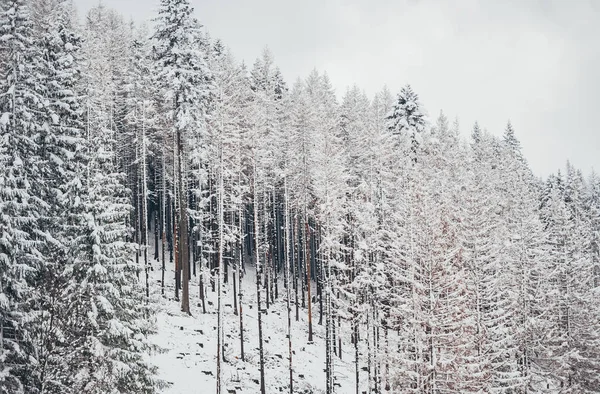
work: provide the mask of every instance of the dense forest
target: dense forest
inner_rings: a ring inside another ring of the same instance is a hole
[[[101,4],[79,17],[71,0],[0,0],[0,394],[155,393],[165,388],[150,355],[159,350],[148,338],[156,332],[156,304],[179,303],[182,313],[191,315],[190,294],[199,295],[198,320],[214,312],[217,318],[214,383],[195,392],[224,394],[225,341],[238,341],[242,363],[254,347],[260,379],[252,392],[276,392],[265,378],[264,315],[277,304],[284,303],[287,347],[282,353],[289,369],[285,391],[293,394],[297,364],[295,348],[313,343],[314,326],[324,327],[324,378],[316,392],[341,392],[336,383],[341,355],[351,354],[355,393],[600,393],[600,176],[587,175],[570,165],[543,180],[532,174],[510,121],[500,138],[477,124],[466,127],[442,114],[431,119],[408,84],[395,96],[385,88],[371,98],[355,85],[338,97],[326,73],[316,71],[288,85],[267,49],[250,66],[237,61],[222,41],[211,37],[196,19],[188,0],[161,0],[153,23],[137,26]],[[225,338],[222,321],[235,315],[238,338]],[[249,301],[256,320],[243,320]],[[294,325],[302,325],[304,336],[292,335]],[[249,325],[257,326],[257,335],[248,336]],[[252,286],[241,279],[252,274]],[[204,302],[214,292],[217,302]]]

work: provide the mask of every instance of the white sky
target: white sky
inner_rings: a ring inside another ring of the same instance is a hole
[[[465,136],[476,120],[494,134],[501,135],[508,119],[512,122],[529,163],[536,174],[543,176],[562,168],[567,160],[588,174],[593,167],[600,172],[600,126],[594,115],[600,108],[600,0],[300,0],[191,0],[197,17],[213,37],[221,38],[237,57],[251,66],[264,47],[270,48],[289,85],[299,77],[306,77],[313,68],[327,72],[339,95],[343,95],[348,85],[357,84],[371,96],[386,83],[393,93],[409,82],[434,121],[441,108],[451,118],[458,116]],[[153,18],[158,0],[102,0],[103,4],[116,9],[136,22]],[[83,16],[99,0],[74,0]]]

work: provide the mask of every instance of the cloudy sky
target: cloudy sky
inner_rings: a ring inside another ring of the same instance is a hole
[[[348,85],[357,84],[371,96],[386,84],[393,93],[410,82],[433,120],[442,109],[449,117],[459,116],[463,134],[468,134],[475,121],[492,133],[500,135],[510,118],[522,143],[524,152],[536,174],[546,176],[569,161],[589,174],[592,168],[600,173],[600,123],[595,116],[600,110],[600,1],[588,0],[306,0],[299,1],[271,0],[192,0],[198,18],[213,36],[223,39],[237,57],[251,65],[266,45],[270,48],[277,64],[290,84],[299,77],[304,77],[314,68],[328,73],[340,96]],[[102,0],[103,4],[116,9],[136,22],[153,18],[158,0]],[[100,0],[74,0],[82,15]]]

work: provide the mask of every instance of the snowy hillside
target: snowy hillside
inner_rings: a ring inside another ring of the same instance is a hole
[[[203,315],[197,286],[193,286],[191,316],[181,312],[180,303],[173,300],[173,285],[167,286],[165,298],[160,295],[160,268],[158,262],[153,262],[155,269],[152,274],[152,299],[157,309],[157,333],[151,341],[163,349],[165,353],[153,354],[150,361],[159,367],[159,377],[172,385],[163,392],[173,394],[216,393],[217,314],[216,309],[216,294],[207,287],[207,313]],[[225,360],[223,373],[225,393],[253,394],[259,391],[257,312],[254,294],[255,284],[255,270],[249,267],[243,280],[244,298],[244,325],[246,362],[240,360],[239,319],[233,313],[232,288],[224,289],[225,317],[224,329],[225,339]],[[324,393],[325,377],[325,360],[324,327],[315,324],[314,343],[307,344],[306,309],[301,309],[300,322],[293,322],[292,335],[294,393]],[[281,297],[264,315],[266,370],[267,393],[289,392],[289,357],[287,335],[287,319],[285,299]],[[335,361],[336,382],[340,393],[349,393],[354,390],[353,349],[345,338],[343,357]],[[174,274],[171,266],[166,277],[171,278]]]

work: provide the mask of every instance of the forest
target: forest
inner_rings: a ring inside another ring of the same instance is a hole
[[[137,25],[101,4],[80,16],[70,0],[0,0],[0,394],[166,393],[175,382],[164,377],[158,358],[170,349],[157,343],[165,320],[180,319],[188,324],[206,324],[200,332],[212,341],[202,349],[208,371],[192,368],[184,373],[192,377],[204,372],[207,383],[196,384],[194,393],[574,393],[600,393],[600,175],[580,171],[569,163],[556,163],[562,169],[543,179],[532,173],[510,120],[499,137],[478,124],[465,126],[441,113],[431,119],[410,84],[394,95],[385,87],[371,98],[357,85],[336,93],[327,74],[316,70],[292,83],[286,82],[267,48],[251,66],[237,60],[224,42],[212,37],[197,19],[189,0],[160,0],[153,23]],[[311,383],[299,381],[313,362],[318,373]],[[234,362],[236,371],[249,374],[233,384],[228,377]],[[300,352],[312,345],[319,362]]]

